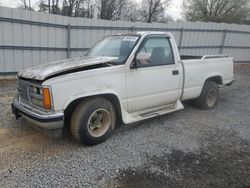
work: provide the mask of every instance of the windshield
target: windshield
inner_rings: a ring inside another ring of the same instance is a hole
[[[107,37],[98,42],[95,46],[91,48],[87,55],[87,56],[91,57],[106,56],[112,57],[116,57],[119,59],[115,62],[119,64],[124,63],[124,62],[127,58],[133,48],[139,37],[140,36],[132,35],[128,35],[126,36],[115,36]]]

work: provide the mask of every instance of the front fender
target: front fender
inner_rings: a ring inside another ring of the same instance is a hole
[[[127,105],[126,102],[122,102],[122,100],[118,93],[115,92],[111,90],[105,90],[107,91],[102,91],[98,92],[98,91],[86,93],[83,93],[72,96],[67,99],[63,105],[63,110],[67,110],[66,109],[69,105],[69,104],[78,99],[82,99],[83,98],[95,96],[108,95],[115,95],[117,98],[120,104],[121,109],[126,109]]]

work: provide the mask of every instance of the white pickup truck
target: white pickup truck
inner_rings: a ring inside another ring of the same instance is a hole
[[[74,138],[85,145],[97,144],[107,139],[115,127],[117,120],[121,119],[123,123],[128,124],[183,109],[182,101],[193,99],[199,109],[209,109],[215,106],[218,98],[219,86],[230,85],[233,81],[233,59],[225,55],[191,56],[180,56],[176,43],[172,34],[164,32],[138,32],[133,34],[120,34],[106,37],[100,41],[83,57],[58,61],[29,68],[18,73],[18,93],[14,98],[12,105],[12,110],[16,117],[22,117],[38,127],[50,130],[61,130],[68,127]]]

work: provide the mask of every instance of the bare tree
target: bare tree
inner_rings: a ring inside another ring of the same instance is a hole
[[[250,9],[249,4],[249,0],[185,0],[184,3],[184,15],[187,20],[192,21],[206,21],[217,22],[236,23],[242,23],[242,21],[246,20],[249,15]]]
[[[50,0],[48,0],[48,12],[51,13],[51,5]]]
[[[27,4],[26,0],[22,0],[23,6],[26,11],[27,8]]]
[[[31,10],[31,0],[29,0],[29,10]]]
[[[54,14],[59,14],[67,16],[75,17],[94,18],[98,18],[110,20],[117,20],[134,21],[159,22],[163,22],[165,23],[172,19],[167,15],[165,9],[169,4],[170,0],[142,0],[143,2],[141,6],[138,1],[130,0],[40,0],[39,7],[39,11]],[[22,0],[25,5],[27,0]]]
[[[60,14],[59,1],[60,0],[52,0],[52,4],[51,11],[52,14]]]
[[[87,0],[85,1],[85,5],[86,9],[85,7],[85,12],[83,17],[90,18],[94,18],[96,10],[97,4],[98,3],[94,0]]]
[[[122,10],[121,12],[120,19],[121,20],[134,22],[137,21],[141,21],[140,10],[140,4],[138,2],[131,0],[126,0]]]
[[[121,14],[123,9],[125,5],[125,1],[127,0],[100,0],[99,7],[98,5],[99,11],[99,15],[98,17],[102,19],[112,20],[116,20],[120,19]]]
[[[94,18],[96,12],[97,2],[96,0],[78,0],[76,3],[74,16],[77,17]]]
[[[70,16],[74,16],[75,8],[75,7],[77,4],[79,0],[63,0],[62,11],[61,10],[62,15],[68,16],[72,17]]]
[[[33,12],[33,9],[31,5],[31,0],[21,0],[21,4],[22,3],[20,7],[17,8],[27,10],[32,10]]]
[[[44,12],[45,12],[53,14],[57,14],[74,17],[81,17],[94,18],[97,11],[96,10],[97,4],[97,0],[40,0],[39,6],[39,10],[37,11]]]
[[[157,22],[162,23],[168,23],[174,21],[172,17],[169,15],[165,13],[167,12],[164,12],[159,18]]]
[[[48,8],[48,5],[42,0],[40,0],[39,4],[38,5],[39,9],[37,10],[40,12],[47,12]]]
[[[160,20],[162,15],[164,15],[166,8],[170,4],[171,0],[143,0],[142,3],[141,13],[143,21],[148,22],[146,23],[156,22]]]
[[[45,12],[53,14],[60,14],[59,1],[60,0],[51,0],[53,1],[49,0],[47,1],[47,5],[44,0],[40,0],[39,4],[38,7],[39,5],[39,10],[37,11],[44,12]]]

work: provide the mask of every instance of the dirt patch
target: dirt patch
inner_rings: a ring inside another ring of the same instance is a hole
[[[49,137],[39,132],[35,131],[25,131],[19,132],[15,130],[10,129],[0,128],[0,166],[2,169],[12,169],[13,167],[28,166],[34,161],[41,160],[47,160],[53,157],[61,155],[65,152],[72,148],[72,143],[67,140],[55,139]],[[27,163],[28,160],[31,163]]]
[[[0,80],[0,119],[0,169],[9,169],[13,167],[13,166],[18,167],[27,166],[38,160],[42,161],[55,156],[62,154],[70,149],[74,148],[72,143],[67,139],[55,139],[47,136],[41,132],[33,129],[27,122],[21,119],[16,120],[14,116],[11,112],[10,103],[12,102],[14,94],[16,93],[16,80]]]
[[[10,131],[12,130],[0,128],[0,153],[4,152],[4,153],[8,152],[12,152],[18,150],[27,151],[38,150],[36,149],[40,146],[46,145],[53,142],[52,140],[44,135],[40,134],[35,134],[37,133],[31,134],[23,134],[19,135],[14,133]]]

